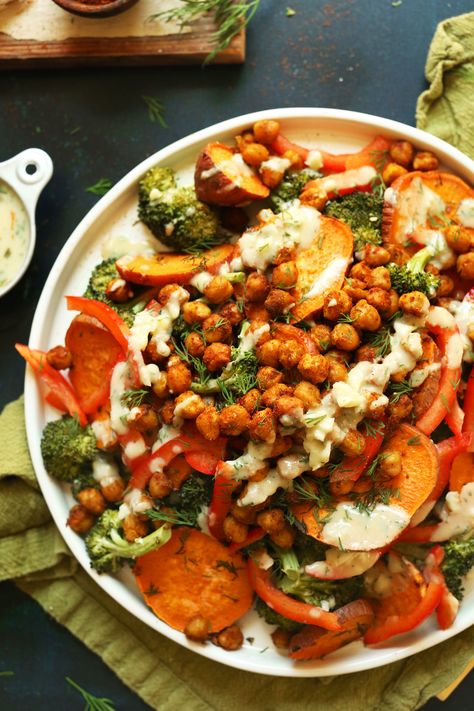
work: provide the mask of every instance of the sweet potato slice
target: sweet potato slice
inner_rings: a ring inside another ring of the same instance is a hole
[[[216,142],[209,144],[202,150],[197,159],[195,171],[195,188],[198,198],[204,202],[215,205],[224,206],[229,206],[247,203],[253,200],[265,199],[269,194],[269,189],[262,182],[255,171],[243,161],[241,154],[236,152],[230,147],[224,144]]]
[[[183,631],[190,620],[198,614],[209,620],[212,632],[217,632],[234,623],[250,609],[253,599],[253,593],[247,576],[245,563],[240,553],[231,551],[218,541],[195,529],[180,527],[173,530],[171,538],[164,546],[137,559],[134,571],[137,583],[147,603],[157,616],[173,628]]]
[[[342,607],[335,611],[343,626],[341,631],[328,631],[316,626],[310,625],[306,626],[291,638],[289,653],[290,658],[297,660],[304,660],[319,659],[362,637],[373,622],[374,614],[370,603],[363,599],[358,599]]]
[[[452,491],[460,492],[464,485],[470,483],[474,482],[474,452],[463,452],[454,459],[452,464],[449,481],[449,490]]]
[[[384,203],[382,229],[383,240],[388,243],[405,243],[414,230],[423,229],[437,229],[442,231],[450,221],[460,225],[460,220],[457,214],[457,209],[462,200],[474,198],[474,190],[456,175],[436,171],[424,172],[416,171],[405,174],[393,182]],[[444,202],[444,207],[440,211],[437,205],[430,207],[422,194],[424,186],[434,193]]]
[[[418,606],[426,591],[426,586],[423,576],[416,566],[404,557],[394,552],[389,552],[387,565],[381,561],[375,565],[372,575],[376,576],[378,572],[383,578],[383,587],[380,585],[375,589],[387,587],[385,594],[379,594],[371,600],[375,614],[375,626],[382,623],[387,617],[409,614]]]
[[[441,369],[440,367],[430,372],[422,384],[414,389],[411,397],[413,404],[413,414],[416,421],[431,407],[438,393],[441,374]],[[428,334],[422,334],[422,342],[423,352],[422,357],[418,362],[414,372],[416,375],[417,370],[425,368],[434,364],[440,364],[440,352],[434,340]]]
[[[187,284],[193,276],[202,271],[217,272],[218,268],[225,262],[230,261],[234,252],[234,247],[230,244],[225,244],[211,249],[198,256],[172,253],[159,253],[153,256],[122,257],[117,261],[116,265],[119,272],[124,279],[132,283],[156,286],[172,283]]]
[[[292,310],[293,317],[299,321],[322,309],[324,301],[324,293],[330,289],[340,289],[344,281],[345,273],[352,257],[353,245],[353,237],[350,228],[344,223],[332,217],[322,216],[319,231],[310,247],[299,252],[296,258],[298,277],[296,285],[292,292],[296,305]]]
[[[97,319],[84,314],[80,314],[72,320],[66,334],[65,343],[72,355],[72,363],[69,373],[69,377],[83,410],[87,414],[92,414],[106,401],[109,393],[111,371],[118,359],[122,354],[122,348],[111,333]]]

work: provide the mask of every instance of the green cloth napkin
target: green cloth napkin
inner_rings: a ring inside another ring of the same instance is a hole
[[[425,70],[430,87],[420,95],[417,103],[416,114],[417,126],[449,142],[474,159],[474,12],[445,20],[438,25],[429,50]]]
[[[187,711],[238,711],[242,708],[255,711],[278,708],[282,711],[294,709],[296,698],[300,707],[309,707],[317,701],[318,711],[375,711],[383,707],[387,711],[413,711],[454,682],[471,662],[474,648],[474,627],[448,641],[416,656],[366,673],[352,674],[330,679],[294,679],[265,677],[231,669],[205,659],[171,642],[136,619],[105,594],[77,564],[52,521],[38,487],[28,454],[23,413],[23,397],[6,406],[0,417],[0,439],[3,456],[0,465],[0,580],[13,579],[20,588],[34,598],[56,620],[67,628],[102,659],[121,679],[155,710],[170,711],[185,707]]]

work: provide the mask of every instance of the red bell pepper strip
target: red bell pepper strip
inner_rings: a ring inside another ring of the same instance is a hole
[[[474,367],[473,367],[470,374],[467,385],[464,398],[464,419],[462,429],[463,433],[471,433],[473,436],[467,451],[474,451]]]
[[[123,435],[119,435],[118,439],[122,448],[122,457],[124,464],[132,470],[139,468],[141,464],[145,463],[148,459],[149,455],[149,451],[145,444],[142,434],[136,430],[130,429]],[[138,455],[134,453],[138,451]]]
[[[452,410],[456,399],[458,386],[460,381],[463,350],[462,341],[453,317],[442,307],[432,306],[426,320],[426,326],[434,334],[436,343],[440,351],[443,363],[437,395],[432,404],[415,424],[425,435],[430,435]],[[458,425],[452,419],[452,424],[455,429]],[[460,434],[460,429],[452,434]]]
[[[253,527],[249,532],[245,540],[241,543],[232,543],[228,546],[230,551],[235,552],[240,550],[262,539],[266,534],[266,533],[262,528],[258,527]]]
[[[460,406],[456,396],[450,409],[447,413],[445,419],[453,434],[458,435],[462,432],[465,414],[463,410]]]
[[[439,604],[436,610],[436,614],[439,627],[444,630],[448,628],[453,624],[458,612],[460,604],[459,600],[451,593],[445,581],[444,576],[441,570],[441,565],[445,555],[444,550],[441,545],[436,545],[431,550],[426,560],[427,567],[425,574],[429,574],[435,570],[442,580],[443,586],[443,593]]]
[[[431,524],[429,525],[422,525],[405,529],[400,535],[397,540],[397,542],[421,543],[426,543],[431,541],[437,530],[438,524]]]
[[[457,456],[464,451],[468,451],[473,437],[471,433],[466,432],[459,437],[452,437],[444,440],[436,444],[436,448],[438,452],[439,460],[438,480],[429,499],[438,500],[448,485],[450,472],[452,463]]]
[[[80,311],[80,312],[96,318],[110,331],[122,348],[125,353],[128,351],[128,339],[130,335],[130,329],[114,309],[102,302],[84,297],[74,296],[66,296],[68,310]]]
[[[385,430],[385,423],[379,422],[374,434],[367,435],[365,441],[365,446],[363,451],[360,455],[353,457],[345,456],[337,468],[332,471],[330,478],[330,482],[347,481],[357,481],[371,463],[375,458],[381,447],[384,438]]]
[[[213,476],[221,457],[217,456],[215,453],[208,450],[200,449],[199,450],[185,451],[184,455],[187,462],[193,469],[201,473]]]
[[[391,144],[387,139],[382,136],[377,136],[360,151],[354,153],[342,154],[334,154],[318,149],[321,154],[322,160],[322,171],[325,173],[337,173],[367,165],[373,165],[379,169],[382,167]],[[307,158],[310,150],[292,142],[284,136],[280,134],[276,139],[272,145],[272,150],[279,155],[283,155],[286,151],[291,150],[299,154],[306,163]]]
[[[246,565],[251,585],[259,597],[274,610],[289,619],[304,624],[316,625],[329,630],[339,630],[343,628],[339,621],[336,613],[325,611],[320,607],[296,600],[280,590],[272,583],[270,570],[261,570],[250,557]]]
[[[62,411],[66,411],[73,417],[77,418],[82,427],[87,426],[87,418],[80,406],[76,396],[72,387],[60,372],[54,369],[47,361],[45,352],[39,350],[31,349],[27,346],[22,344],[16,344],[15,347],[20,354],[34,370],[47,387],[51,395],[49,402],[52,403],[62,404]]]
[[[217,539],[221,541],[225,541],[224,529],[223,527],[224,521],[230,510],[232,505],[232,494],[238,483],[238,482],[229,478],[221,472],[219,462],[216,471],[212,498],[209,506],[208,517],[208,525],[210,533]]]

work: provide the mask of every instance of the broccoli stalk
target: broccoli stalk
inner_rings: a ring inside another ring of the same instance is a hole
[[[220,227],[218,216],[214,209],[199,200],[196,196],[194,188],[178,186],[173,171],[168,168],[155,167],[148,171],[139,184],[139,196],[138,217],[162,243],[179,251],[191,252],[202,251],[227,239],[228,235]]]
[[[462,600],[464,593],[462,577],[467,574],[474,565],[474,537],[466,540],[452,540],[443,545],[445,554],[441,567],[447,585],[450,591],[458,600]]]
[[[383,198],[377,194],[365,192],[354,192],[335,200],[328,202],[324,210],[325,214],[338,219],[347,224],[353,231],[355,251],[361,250],[367,244],[379,245],[382,241],[381,233]]]
[[[440,252],[440,246],[435,243],[420,250],[403,265],[400,266],[393,263],[388,264],[387,268],[390,274],[392,288],[401,294],[413,291],[419,291],[432,298],[435,294],[440,282],[439,277],[424,271],[425,267],[430,260]]]
[[[91,562],[91,566],[100,573],[107,572],[116,572],[124,563],[128,559],[134,559],[160,547],[168,541],[171,535],[171,528],[166,524],[144,537],[138,538],[129,543],[124,537],[122,531],[122,521],[118,510],[106,509],[97,521],[85,539],[86,546]]]
[[[256,375],[258,367],[258,361],[252,344],[244,338],[250,326],[249,322],[244,322],[241,329],[238,347],[232,349],[232,358],[223,371],[219,378],[213,378],[203,382],[191,383],[191,390],[200,394],[220,393],[227,404],[234,402],[236,397],[241,397],[256,385]]]
[[[45,468],[49,474],[61,480],[71,482],[90,473],[90,468],[93,460],[99,452],[96,446],[96,439],[92,429],[88,424],[84,429],[75,418],[67,415],[60,419],[48,423],[43,431],[41,443],[41,451]]]

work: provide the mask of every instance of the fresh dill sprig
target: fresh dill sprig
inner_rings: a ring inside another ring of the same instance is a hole
[[[355,502],[355,506],[360,512],[370,514],[378,503],[389,505],[392,499],[400,497],[399,489],[388,487],[374,485],[368,491],[361,495],[357,495]]]
[[[329,487],[329,481],[324,479],[319,479],[315,487],[306,479],[302,476],[294,481],[294,485],[293,492],[297,500],[301,502],[309,502],[314,504],[319,508],[327,508],[331,505],[332,497],[328,487]]]
[[[199,384],[203,386],[210,380],[210,374],[205,365],[199,358],[193,356],[182,346],[178,344],[176,340],[173,337],[171,340],[174,346],[176,354],[185,362],[193,367],[197,375]]]
[[[111,189],[113,184],[111,180],[107,178],[101,178],[93,185],[86,187],[85,191],[93,194],[97,196],[103,196]]]
[[[135,407],[139,407],[146,400],[150,394],[148,390],[144,389],[140,389],[136,390],[128,390],[123,393],[120,398],[121,404],[131,409]]]
[[[366,420],[362,420],[361,426],[365,428],[363,434],[367,437],[375,437],[384,433],[385,427],[385,423],[382,421]]]
[[[350,324],[354,322],[355,320],[355,318],[353,318],[349,315],[351,314],[342,314],[338,319],[338,323],[348,323]]]
[[[184,253],[194,256],[200,256],[204,252],[222,243],[222,236],[218,235],[213,236],[215,237],[200,238],[199,244],[190,245],[189,247],[185,247],[183,250]]]
[[[384,358],[390,352],[391,348],[391,344],[390,339],[392,334],[391,329],[389,325],[385,326],[382,326],[379,330],[369,337],[368,341],[372,347],[374,347],[376,351],[376,357],[380,358]]]
[[[376,479],[377,470],[380,464],[388,455],[384,453],[379,453],[373,460],[369,466],[364,473],[364,476],[372,479]]]
[[[156,509],[151,509],[145,512],[148,517],[152,520],[162,521],[174,525],[191,526],[191,527],[195,525],[195,516],[193,512],[164,510]]]
[[[83,711],[115,711],[114,703],[110,699],[104,698],[100,698],[93,695],[86,691],[70,678],[66,676],[65,679],[75,690],[79,692],[86,704]]]
[[[142,98],[146,105],[148,109],[148,115],[151,122],[154,123],[158,122],[163,129],[168,127],[164,117],[165,109],[164,105],[155,97],[144,95],[140,98]]]
[[[180,6],[151,15],[147,21],[160,19],[166,22],[176,22],[181,29],[207,13],[212,13],[218,29],[212,34],[212,41],[215,46],[205,59],[204,64],[211,62],[218,53],[227,48],[234,38],[250,21],[259,7],[260,0],[182,0]]]
[[[392,404],[398,403],[403,395],[409,395],[413,392],[413,388],[407,380],[403,380],[399,382],[390,382],[388,388],[388,392],[390,395],[389,399]]]

